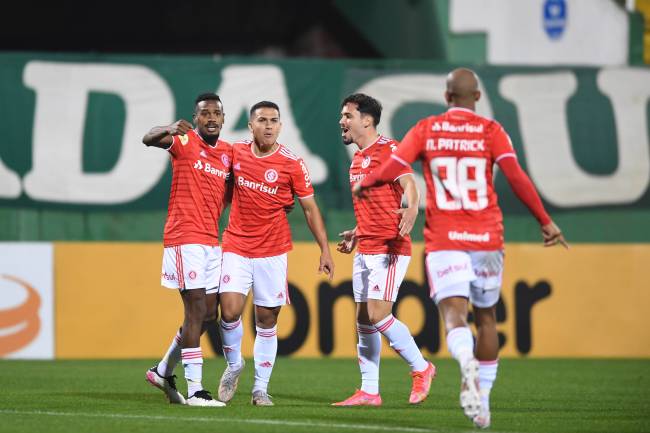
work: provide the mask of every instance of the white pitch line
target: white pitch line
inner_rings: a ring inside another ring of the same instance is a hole
[[[40,411],[34,411],[12,410],[0,409],[0,414],[29,415],[58,416],[125,419],[171,421],[198,422],[220,422],[238,424],[277,425],[283,426],[306,427],[315,427],[343,429],[350,430],[361,430],[386,431],[416,433],[438,433],[443,431],[441,430],[411,427],[388,426],[376,425],[351,424],[298,421],[275,420],[269,419],[245,419],[213,417],[197,417],[153,415],[137,415],[102,413],[72,412]]]

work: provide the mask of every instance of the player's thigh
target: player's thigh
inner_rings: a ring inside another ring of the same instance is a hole
[[[477,277],[471,284],[470,289],[470,300],[474,306],[482,308],[488,308],[494,306],[499,300],[502,283],[504,260],[504,255],[503,250],[495,250],[493,251],[474,251],[470,252],[474,272]]]
[[[212,265],[210,257],[216,254],[212,249],[218,247],[196,244],[186,244],[172,247],[165,247],[163,255],[163,260],[161,278],[161,284],[166,287],[175,289],[188,290],[202,288],[206,288],[210,282],[208,279],[213,277],[208,270]]]
[[[287,277],[287,253],[275,256],[251,259],[253,264],[253,304],[258,306],[269,307],[275,307],[284,305],[290,302]]]
[[[206,295],[218,294],[221,276],[223,256],[221,247],[217,246],[206,247],[206,267],[205,269]]]
[[[398,294],[399,288],[405,276],[410,260],[410,256],[390,254],[375,254],[373,255],[366,255],[366,265],[369,270],[367,286],[368,287],[367,294],[368,300],[376,300],[390,302],[395,302]]]
[[[367,302],[368,288],[368,278],[369,270],[366,265],[365,262],[366,255],[360,253],[356,253],[353,260],[352,286],[354,299],[356,303],[363,303]]]
[[[219,286],[219,294],[227,294],[231,293],[240,294],[246,297],[248,294],[253,282],[253,266],[252,259],[230,252],[224,252],[223,254],[221,278]]]
[[[426,268],[430,289],[430,296],[437,304],[442,300],[447,298],[459,296],[469,299],[470,295],[470,283],[476,279],[472,266],[471,258],[469,253],[465,251],[446,250],[429,252],[426,257]]]

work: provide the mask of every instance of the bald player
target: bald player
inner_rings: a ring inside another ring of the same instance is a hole
[[[515,193],[539,222],[545,247],[561,244],[568,247],[560,230],[547,214],[535,188],[518,163],[510,138],[499,122],[475,114],[475,105],[481,95],[476,74],[469,69],[459,68],[448,74],[445,98],[449,108],[444,114],[424,118],[409,130],[395,153],[377,170],[355,185],[353,193],[363,198],[368,188],[392,181],[399,172],[416,160],[421,161],[427,188],[426,221],[424,232],[426,252],[426,265],[431,297],[437,305],[445,324],[447,346],[452,356],[459,362],[461,373],[460,403],[466,416],[478,427],[487,428],[491,421],[489,394],[497,375],[498,359],[498,342],[496,326],[496,305],[499,299],[503,268],[503,220],[493,185],[493,167],[497,163]],[[477,332],[476,347],[467,321],[469,301],[472,305]]]

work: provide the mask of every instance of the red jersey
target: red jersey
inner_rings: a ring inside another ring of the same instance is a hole
[[[203,141],[195,130],[190,130],[186,135],[173,137],[173,144],[168,148],[172,165],[172,180],[168,208],[168,215],[164,230],[164,247],[186,244],[200,244],[212,246],[218,246],[218,220],[224,207],[224,199],[226,188],[226,181],[230,175],[232,155],[232,145],[219,139],[214,147]]]
[[[410,163],[417,159],[421,160],[427,188],[426,223],[424,231],[426,251],[453,250],[494,250],[503,248],[503,220],[493,185],[493,164],[502,158],[516,157],[509,137],[498,122],[480,116],[469,110],[461,108],[451,108],[446,113],[421,120],[406,134],[394,157]]]
[[[410,167],[404,166],[402,172],[398,174],[394,182],[371,188],[367,192],[367,198],[361,199],[353,198],[354,209],[357,222],[356,234],[359,241],[358,252],[365,254],[387,254],[411,255],[411,241],[409,236],[403,237],[399,235],[399,227],[400,216],[394,212],[401,207],[401,199],[404,191],[398,181],[399,177],[413,172]],[[367,175],[382,165],[397,148],[398,142],[380,135],[374,143],[362,150],[355,152],[349,172],[350,186],[352,187]]]
[[[282,144],[271,154],[260,157],[254,155],[251,140],[233,144],[233,164],[234,188],[229,223],[223,235],[223,250],[252,258],[277,256],[292,249],[291,234],[287,216],[288,211],[294,204],[294,195],[301,199],[313,196],[314,192],[310,177],[305,162]]]

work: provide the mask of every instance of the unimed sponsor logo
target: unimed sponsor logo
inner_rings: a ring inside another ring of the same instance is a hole
[[[481,233],[470,233],[466,231],[461,232],[453,231],[448,231],[448,237],[450,240],[454,240],[474,242],[490,242],[490,236],[489,232]]]
[[[41,298],[38,292],[28,283],[16,277],[10,275],[0,274],[0,295],[3,299],[13,301],[6,307],[0,308],[0,357],[26,347],[36,338],[41,328],[41,321],[39,315],[39,311],[41,304]]]

